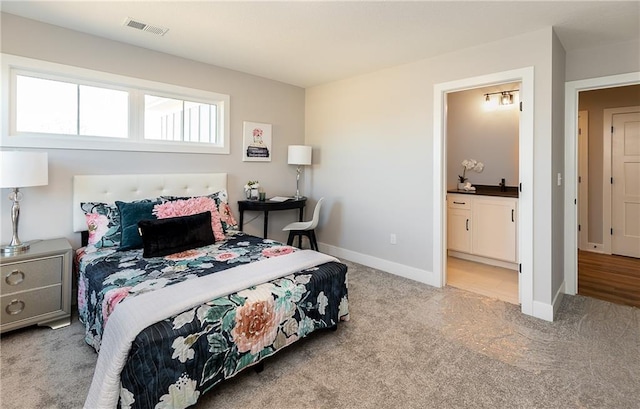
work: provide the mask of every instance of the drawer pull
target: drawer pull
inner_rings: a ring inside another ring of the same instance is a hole
[[[455,204],[463,205],[467,203],[465,202],[461,202],[453,201],[454,205]]]
[[[5,281],[8,285],[10,285],[14,286],[19,284],[23,282],[25,277],[25,275],[22,271],[18,270],[14,270],[6,276]]]
[[[20,313],[24,310],[25,306],[25,302],[15,299],[17,300],[13,300],[6,306],[5,311],[10,315],[16,315]]]

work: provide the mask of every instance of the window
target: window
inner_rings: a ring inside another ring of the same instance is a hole
[[[211,143],[217,143],[217,105],[198,102],[181,100],[150,95],[145,95],[145,139]]]
[[[229,96],[211,92],[115,75],[2,54],[2,88],[11,92],[2,92],[2,137],[2,146],[54,148],[212,153],[229,154]]]
[[[128,130],[128,92],[109,89],[20,75],[16,75],[16,131],[21,132],[97,136],[126,138]]]

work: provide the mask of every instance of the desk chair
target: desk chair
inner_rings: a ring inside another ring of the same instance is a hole
[[[314,209],[312,220],[308,221],[291,223],[283,228],[283,231],[289,231],[289,234],[287,242],[288,245],[292,245],[295,237],[298,236],[298,247],[301,248],[302,244],[302,236],[306,236],[309,240],[311,249],[318,251],[318,247],[314,228],[315,229],[318,224],[321,205],[324,199],[325,198],[320,198],[317,203]]]

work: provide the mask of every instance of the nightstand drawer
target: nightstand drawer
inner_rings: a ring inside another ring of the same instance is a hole
[[[0,266],[1,279],[0,282],[0,295],[4,295],[56,284],[60,284],[62,279],[63,263],[63,257],[59,256],[51,257],[13,263]]]
[[[0,324],[4,325],[10,323],[61,310],[62,309],[61,284],[25,292],[7,295],[0,297],[1,310],[0,315]]]

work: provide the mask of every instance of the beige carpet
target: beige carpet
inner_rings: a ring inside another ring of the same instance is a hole
[[[341,324],[336,332],[324,331],[316,333],[267,360],[264,372],[257,374],[251,369],[216,387],[201,398],[196,408],[599,408],[638,408],[640,400],[640,310],[579,296],[565,296],[557,321],[550,323],[522,315],[518,306],[449,287],[438,289],[348,262],[351,321]],[[3,409],[22,408],[80,408],[84,402],[97,356],[84,342],[81,325],[76,321],[69,327],[57,331],[36,327],[3,334],[0,344],[1,398],[0,405]]]

